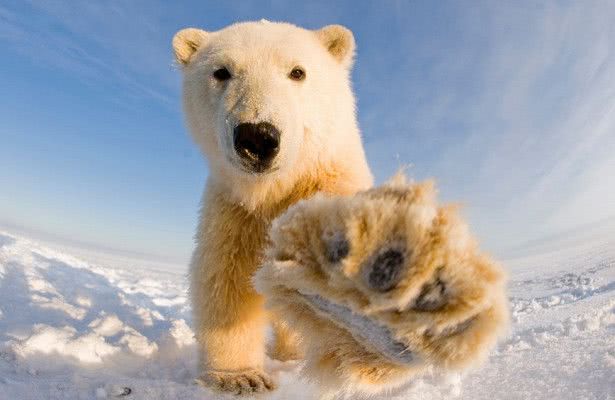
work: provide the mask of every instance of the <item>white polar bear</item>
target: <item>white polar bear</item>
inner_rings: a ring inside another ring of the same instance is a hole
[[[313,32],[288,24],[263,21],[237,24],[213,33],[191,28],[178,32],[172,42],[184,76],[184,106],[190,131],[209,162],[210,168],[191,267],[190,287],[202,373],[200,382],[222,391],[243,394],[272,390],[275,385],[263,369],[266,325],[272,317],[277,341],[270,347],[271,356],[283,360],[302,357],[301,340],[307,357],[305,372],[331,387],[354,386],[371,393],[396,385],[432,364],[447,369],[465,366],[482,359],[508,321],[503,275],[498,266],[480,252],[452,208],[438,206],[431,185],[408,185],[401,179],[374,190],[360,139],[349,75],[354,53],[354,40],[350,30],[334,24]],[[251,279],[264,261],[257,282],[269,301],[270,311],[266,311],[263,297],[256,292]]]
[[[270,390],[275,386],[263,368],[265,349],[265,327],[271,315],[265,310],[263,298],[252,288],[251,279],[261,260],[271,220],[299,200],[319,192],[333,194],[352,194],[372,186],[372,176],[366,162],[355,114],[355,103],[349,79],[355,45],[352,33],[344,27],[333,25],[314,31],[303,29],[290,24],[261,21],[235,24],[214,33],[191,28],[178,32],[173,40],[174,51],[184,77],[183,94],[184,108],[190,132],[208,160],[210,171],[204,194],[190,276],[195,331],[201,357],[202,382],[219,390],[241,394]],[[285,326],[274,322],[277,342],[271,349],[272,355],[281,360],[299,357],[293,334]]]

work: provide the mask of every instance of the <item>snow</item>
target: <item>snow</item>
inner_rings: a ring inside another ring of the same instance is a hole
[[[0,399],[227,399],[193,383],[196,376],[196,351],[192,330],[185,272],[143,262],[135,263],[123,258],[115,262],[112,253],[97,257],[73,257],[67,250],[45,246],[35,241],[0,231]],[[586,237],[578,234],[575,238],[530,247],[504,262],[510,274],[509,286],[513,324],[509,336],[501,342],[485,366],[464,375],[434,371],[408,384],[403,390],[388,394],[390,398],[433,399],[575,399],[615,399],[615,240],[608,235]],[[298,364],[269,361],[267,367],[280,385],[267,399],[316,399],[317,387],[298,378]]]

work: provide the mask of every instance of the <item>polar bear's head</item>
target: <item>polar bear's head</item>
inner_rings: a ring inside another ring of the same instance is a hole
[[[177,61],[182,67],[184,78],[184,108],[191,133],[209,161],[211,172],[238,183],[261,183],[265,180],[288,180],[302,171],[315,167],[315,163],[322,162],[360,144],[354,111],[354,100],[349,81],[349,72],[353,59],[355,44],[352,33],[342,26],[332,25],[315,31],[303,29],[290,24],[261,21],[235,24],[215,32],[211,32],[190,28],[179,31],[172,40]]]

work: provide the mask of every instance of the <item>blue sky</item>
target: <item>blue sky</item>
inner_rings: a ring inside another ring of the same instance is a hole
[[[527,241],[615,216],[615,23],[614,2],[483,2],[337,1],[203,2],[109,1],[105,2],[11,1],[0,6],[0,225],[41,234],[75,243],[142,254],[184,264],[190,254],[198,205],[207,169],[184,127],[180,108],[180,76],[173,63],[170,41],[175,31],[190,25],[214,31],[236,21],[266,19],[292,22],[311,29],[338,22],[352,29],[359,45],[353,78],[367,155],[379,183],[401,166],[410,163],[409,173],[416,178],[436,177],[443,198],[462,201],[469,218],[486,248],[498,254]]]

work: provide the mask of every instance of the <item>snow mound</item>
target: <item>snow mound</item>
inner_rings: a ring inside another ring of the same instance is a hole
[[[0,399],[225,399],[196,384],[196,351],[191,322],[185,275],[140,265],[105,265],[89,263],[29,240],[0,232]],[[509,261],[511,305],[514,323],[508,339],[503,341],[484,367],[465,376],[458,374],[441,375],[437,370],[410,383],[401,390],[388,394],[388,398],[437,399],[610,399],[615,385],[615,243],[607,241],[599,245],[576,247],[574,252],[547,252]],[[267,367],[279,384],[279,389],[267,397],[273,399],[316,399],[317,387],[298,378],[298,364],[269,361]]]

